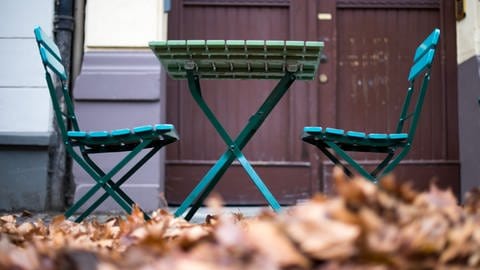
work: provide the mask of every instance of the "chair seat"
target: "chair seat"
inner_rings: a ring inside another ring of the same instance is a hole
[[[92,153],[106,152],[125,151],[131,150],[140,143],[145,140],[152,140],[152,143],[146,147],[153,147],[159,143],[164,144],[178,140],[178,136],[173,125],[169,124],[157,124],[155,125],[147,125],[135,127],[131,129],[127,128],[111,130],[112,131],[69,131],[67,134],[69,140],[73,146],[78,146],[82,145],[86,147],[87,152]]]
[[[352,151],[376,152],[377,151],[388,152],[389,148],[401,146],[407,143],[408,135],[407,133],[370,133],[368,134],[364,132],[354,131],[344,131],[343,129],[329,128],[323,128],[319,126],[311,126],[307,127],[304,127],[302,138],[303,141],[313,144],[323,143],[327,141],[335,143],[341,148],[345,150]]]

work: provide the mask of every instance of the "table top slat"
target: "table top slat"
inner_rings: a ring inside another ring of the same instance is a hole
[[[298,80],[311,80],[315,78],[324,44],[318,41],[293,41],[271,40],[170,40],[166,41],[151,41],[149,46],[165,68],[170,77],[174,79],[186,79],[185,64],[193,62],[195,73],[205,79],[277,79],[282,78],[287,70],[291,70],[291,66],[296,66],[295,71]]]

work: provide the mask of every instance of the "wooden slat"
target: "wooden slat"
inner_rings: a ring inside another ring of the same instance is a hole
[[[431,48],[435,49],[438,43],[440,36],[440,31],[439,29],[435,29],[417,48],[414,57],[414,62],[417,62],[424,54],[428,52],[430,48]]]
[[[434,49],[430,49],[428,53],[427,53],[419,60],[417,62],[410,70],[409,76],[408,79],[410,81],[414,80],[421,72],[427,68],[430,68],[435,54],[435,50]]]
[[[408,133],[369,133],[368,136],[365,132],[353,131],[345,131],[341,129],[331,128],[326,128],[324,133],[322,127],[316,126],[310,126],[304,128],[302,139],[306,142],[316,145],[324,145],[324,141],[334,141],[340,148],[349,150],[356,149],[355,151],[360,151],[371,152],[374,148],[382,152],[386,151],[387,147],[397,146],[405,143],[408,138]]]
[[[52,39],[50,39],[47,35],[40,27],[35,27],[34,32],[35,36],[38,42],[44,47],[59,61],[61,61],[61,55],[59,49]]]
[[[255,40],[174,40],[149,42],[149,45],[169,74],[174,79],[186,79],[185,63],[193,61],[195,65],[195,71],[200,78],[211,79],[278,79],[283,77],[289,65],[297,65],[296,77],[300,80],[312,80],[315,76],[318,67],[320,54],[323,48],[323,43],[315,41],[303,41]]]
[[[45,66],[46,66],[51,70],[57,74],[62,80],[67,80],[67,75],[64,68],[63,64],[48,50],[42,46],[39,48],[40,52],[41,58]]]
[[[100,151],[107,148],[112,151],[129,149],[140,143],[143,140],[148,139],[152,139],[155,141],[162,140],[166,138],[178,140],[178,136],[173,125],[169,124],[157,124],[153,126],[151,125],[138,126],[131,129],[126,128],[109,131],[69,131],[68,136],[74,145],[85,145],[91,148],[98,148]]]

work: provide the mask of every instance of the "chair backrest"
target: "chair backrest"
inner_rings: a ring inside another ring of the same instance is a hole
[[[56,45],[53,40],[49,38],[46,34],[40,27],[36,27],[34,30],[35,37],[37,42],[41,59],[45,70],[45,74],[48,87],[57,122],[63,138],[64,142],[67,140],[67,132],[70,126],[75,130],[79,130],[78,123],[74,111],[73,102],[70,95],[68,85],[68,75],[62,63],[62,60],[59,49]]]
[[[409,85],[407,93],[397,127],[396,133],[400,133],[404,132],[405,123],[408,119],[410,122],[407,133],[409,142],[413,140],[426,93],[430,79],[430,73],[432,64],[440,36],[440,29],[435,29],[417,48],[413,60],[413,64],[410,69],[408,77]],[[416,99],[416,103],[411,108],[412,97],[415,91],[415,82],[417,79],[421,79],[419,86],[418,93],[415,93]]]

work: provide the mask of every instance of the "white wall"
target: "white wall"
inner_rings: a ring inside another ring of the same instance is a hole
[[[163,9],[163,0],[96,0],[94,1],[87,1],[85,31],[85,43],[86,49],[103,48],[147,48],[150,40],[166,39],[166,23],[167,17]]]
[[[467,60],[476,55],[480,55],[480,0],[465,0],[466,16],[463,20],[457,22],[457,58],[458,64],[460,64]]]
[[[52,111],[49,96],[44,77],[44,73],[39,56],[37,46],[34,40],[33,29],[36,25],[40,25],[46,33],[52,33],[54,0],[1,0],[0,5],[0,16],[1,20],[0,29],[0,78],[0,132],[47,132],[51,130],[51,123]]]

